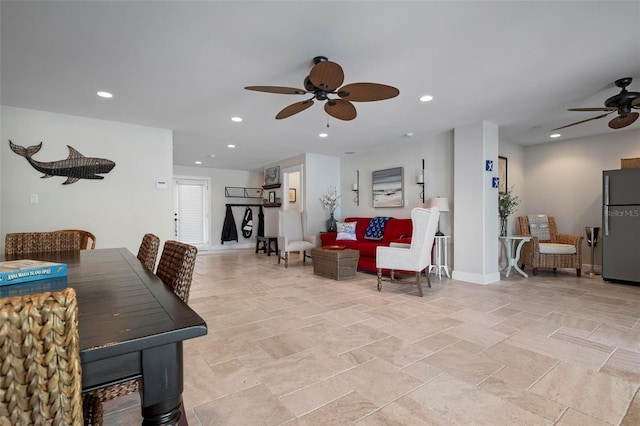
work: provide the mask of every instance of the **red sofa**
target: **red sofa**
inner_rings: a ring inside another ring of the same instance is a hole
[[[356,240],[337,240],[337,232],[328,232],[320,234],[322,246],[337,245],[341,245],[351,249],[358,250],[360,253],[358,264],[358,270],[375,273],[377,272],[376,265],[376,250],[378,246],[388,246],[392,242],[397,242],[410,243],[412,232],[412,219],[389,219],[386,223],[382,240],[370,240],[364,238],[365,233],[372,218],[352,217],[348,217],[342,222],[357,222],[356,229]]]

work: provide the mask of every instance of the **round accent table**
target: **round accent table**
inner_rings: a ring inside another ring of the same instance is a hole
[[[517,235],[513,235],[509,236],[500,236],[499,238],[502,243],[508,263],[502,270],[506,269],[505,277],[509,277],[512,268],[514,269],[524,277],[528,277],[528,275],[518,267],[518,263],[522,246],[526,242],[531,240],[531,236]]]

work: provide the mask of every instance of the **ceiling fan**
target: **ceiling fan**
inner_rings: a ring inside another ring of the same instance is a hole
[[[344,74],[342,68],[339,64],[329,61],[325,56],[318,56],[313,59],[314,65],[309,74],[304,80],[304,89],[276,86],[248,86],[244,89],[256,91],[281,94],[294,94],[299,95],[312,94],[313,96],[306,100],[292,104],[284,108],[276,115],[275,119],[284,119],[300,112],[314,105],[314,99],[318,101],[326,101],[324,108],[327,114],[338,119],[347,121],[355,119],[357,115],[356,109],[352,102],[364,102],[384,100],[398,96],[400,90],[391,86],[375,83],[353,83],[340,87],[344,80]],[[332,98],[328,95],[335,95],[339,98]]]
[[[617,79],[614,84],[622,89],[620,93],[607,99],[604,103],[605,107],[583,108],[572,108],[568,111],[606,111],[606,113],[591,118],[566,125],[552,130],[557,130],[605,117],[610,114],[617,111],[619,115],[608,122],[608,126],[613,129],[618,129],[626,127],[634,123],[640,115],[638,112],[632,112],[631,109],[640,109],[640,92],[630,92],[625,89],[632,81],[631,77]]]

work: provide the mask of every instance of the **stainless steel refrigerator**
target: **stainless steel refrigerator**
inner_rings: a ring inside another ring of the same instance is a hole
[[[627,169],[603,171],[603,212],[602,235],[602,275],[605,280],[640,283],[640,168]]]

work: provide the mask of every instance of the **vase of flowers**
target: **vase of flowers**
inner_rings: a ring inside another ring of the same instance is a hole
[[[330,218],[328,219],[326,224],[328,232],[333,232],[337,231],[337,222],[334,216],[334,212],[339,202],[339,196],[336,191],[335,187],[330,189],[329,193],[325,194],[320,197],[320,201],[325,209],[329,210],[330,214]]]
[[[500,193],[498,201],[499,205],[500,229],[500,236],[506,236],[508,227],[508,220],[509,216],[515,212],[516,208],[520,203],[519,197],[513,194],[513,186],[507,189],[504,193]]]

